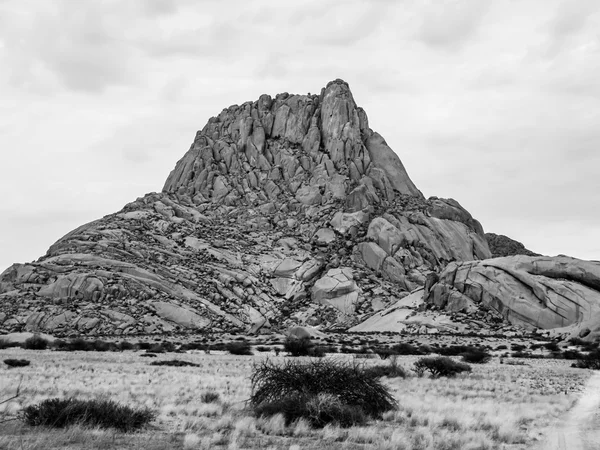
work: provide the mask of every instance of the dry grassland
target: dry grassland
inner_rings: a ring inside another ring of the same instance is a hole
[[[13,395],[21,379],[21,396],[0,406],[0,418],[17,412],[20,408],[53,397],[74,397],[82,399],[105,397],[133,406],[147,406],[160,411],[157,420],[143,432],[129,434],[75,427],[64,430],[41,429],[29,427],[15,420],[0,425],[0,449],[20,450],[79,449],[264,449],[424,449],[447,450],[524,449],[533,447],[554,420],[571,406],[589,375],[588,371],[569,368],[566,360],[526,360],[527,365],[500,364],[497,358],[485,365],[474,366],[471,374],[450,379],[411,378],[383,380],[390,387],[400,405],[399,410],[385,414],[381,420],[370,423],[368,427],[311,429],[303,420],[286,428],[280,415],[267,419],[253,417],[244,407],[250,393],[249,377],[253,362],[267,355],[237,356],[218,354],[164,354],[152,359],[140,357],[138,352],[109,353],[8,350],[0,351],[0,358],[23,358],[32,360],[29,367],[10,369],[0,363],[0,401]],[[150,361],[175,358],[197,363],[200,367],[149,366]],[[202,393],[215,392],[220,396],[216,402],[202,403]],[[417,357],[399,358],[400,364],[409,369]],[[363,359],[364,364],[388,364],[377,359]],[[331,358],[352,358],[347,355],[330,355]]]

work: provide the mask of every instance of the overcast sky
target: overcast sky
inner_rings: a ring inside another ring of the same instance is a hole
[[[522,242],[531,250],[548,255],[565,254],[585,259],[600,259],[600,2],[539,0],[455,1],[251,1],[134,0],[94,1],[0,0],[0,272],[12,263],[38,259],[53,242],[77,226],[116,211],[145,193],[160,190],[170,170],[188,149],[197,130],[227,106],[257,99],[261,93],[316,93],[331,80],[340,77],[349,83],[356,101],[367,112],[371,128],[380,133],[399,156],[424,196],[454,197],[484,225],[484,230],[507,235]]]

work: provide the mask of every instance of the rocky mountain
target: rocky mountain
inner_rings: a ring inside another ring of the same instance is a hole
[[[520,255],[531,256],[542,256],[525,248],[523,244],[504,235],[498,235],[490,232],[484,233],[493,258],[499,257]]]
[[[369,126],[366,112],[356,104],[347,83],[335,79],[317,95],[261,95],[258,100],[229,107],[208,121],[169,176],[161,193],[151,193],[125,206],[121,211],[75,229],[50,247],[45,256],[29,264],[14,264],[0,275],[0,332],[43,331],[57,336],[82,335],[124,335],[211,331],[262,332],[306,324],[326,329],[355,329],[372,324],[388,310],[405,312],[385,326],[410,332],[515,330],[508,322],[533,328],[556,325],[559,321],[522,320],[520,310],[526,302],[497,301],[471,295],[475,288],[464,288],[451,273],[461,267],[489,267],[492,255],[481,224],[453,199],[425,198],[412,181],[396,153]],[[472,285],[497,292],[496,280],[485,275],[468,278]],[[581,323],[577,313],[560,322],[561,326]],[[573,278],[573,290],[586,280]],[[512,295],[513,291],[500,291],[497,296]],[[454,306],[458,294],[464,307]],[[469,315],[482,319],[475,326]],[[531,276],[548,277],[549,271]],[[566,302],[561,307],[572,308],[574,304]],[[598,264],[588,263],[592,272]],[[589,289],[599,291],[593,282]]]

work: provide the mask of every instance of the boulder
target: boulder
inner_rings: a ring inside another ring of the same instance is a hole
[[[321,332],[315,328],[310,326],[296,326],[291,328],[287,331],[286,335],[297,339],[303,339],[320,338],[325,337],[325,334]]]
[[[334,230],[343,235],[344,235],[353,228],[356,229],[369,222],[369,213],[361,210],[356,212],[350,213],[345,213],[341,211],[338,211],[331,220],[330,223]]]
[[[581,329],[589,328],[589,340],[600,338],[600,262],[580,260],[564,256],[554,257],[535,257],[519,255],[478,261],[456,262],[449,264],[441,274],[437,283],[432,286],[426,294],[426,301],[447,310],[456,310],[462,306],[467,309],[472,309],[472,305],[494,309],[511,323],[531,330],[538,329],[570,329],[569,333],[578,334]]]
[[[330,305],[335,307],[344,314],[348,315],[353,313],[355,308],[355,304],[358,299],[360,291],[353,279],[353,274],[351,268],[337,268],[335,269],[330,269],[326,274],[315,283],[312,289],[312,300],[316,302]]]
[[[296,260],[291,258],[285,258],[281,263],[277,265],[273,273],[273,275],[277,277],[288,278],[294,278],[296,271],[302,266],[302,262]]]
[[[185,308],[174,304],[161,301],[151,302],[149,304],[160,318],[167,320],[185,328],[192,329],[206,329],[210,324],[210,320],[202,316],[190,308]]]
[[[317,205],[321,204],[322,199],[319,187],[317,186],[304,186],[297,190],[296,195],[296,200],[305,205]]]
[[[50,342],[54,342],[56,339],[55,337],[49,334],[43,333],[21,332],[17,332],[15,333],[11,333],[0,335],[0,340],[8,343],[12,343],[23,344],[26,340],[31,338],[35,336],[38,336]]]
[[[329,228],[320,228],[315,234],[313,238],[317,245],[326,246],[330,244],[336,240],[335,232]]]
[[[384,262],[388,255],[383,249],[373,242],[365,242],[358,244],[358,249],[366,265],[377,272],[380,272]]]

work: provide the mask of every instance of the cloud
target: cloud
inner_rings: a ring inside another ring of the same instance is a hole
[[[174,14],[178,10],[178,6],[182,3],[181,0],[137,0],[141,7],[141,10],[145,12],[148,16],[152,17],[166,15],[170,15]]]
[[[550,35],[557,39],[566,37],[578,33],[584,26],[590,15],[598,9],[598,4],[593,0],[580,0],[575,3],[571,1],[563,1],[559,6],[554,17],[547,26]]]
[[[434,48],[451,49],[459,48],[476,34],[487,9],[487,2],[476,0],[445,0],[441,2],[437,1],[429,2],[422,13],[422,17],[420,27],[417,32],[417,38],[427,45]]]
[[[22,2],[31,6],[27,9],[10,1],[4,5],[4,11],[12,20],[8,20],[8,26],[1,31],[3,41],[10,51],[8,65],[12,70],[11,79],[15,87],[42,86],[49,90],[63,88],[76,91],[101,92],[107,87],[133,83],[136,79],[136,57],[134,49],[128,44],[124,34],[128,24],[116,12],[116,3],[108,2],[87,4],[66,1],[58,2]]]
[[[548,39],[542,48],[543,55],[550,59],[554,58],[562,52],[570,50],[578,37],[592,20],[592,16],[597,15],[600,5],[595,0],[580,0],[576,2],[568,1],[562,1],[557,7],[553,17],[547,22],[544,28],[548,35]]]
[[[347,2],[341,9],[335,2],[324,8],[314,8],[311,14],[307,15],[296,21],[296,26],[301,30],[310,27],[311,31],[306,38],[309,43],[332,46],[350,46],[370,36],[378,30],[381,24],[385,19],[388,9],[388,4],[381,2],[368,3],[360,1]]]

